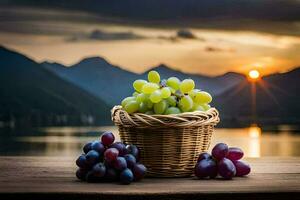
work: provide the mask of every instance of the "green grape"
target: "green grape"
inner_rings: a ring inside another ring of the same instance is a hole
[[[182,97],[184,94],[179,90],[178,89],[175,93],[175,97],[176,96]]]
[[[162,94],[161,90],[157,90],[153,92],[150,96],[150,98],[151,102],[156,103],[160,102],[162,98]]]
[[[155,104],[154,105],[154,113],[157,114],[163,114],[167,108],[168,106],[168,104],[166,100],[163,100]]]
[[[186,95],[180,99],[179,104],[180,109],[184,112],[186,112],[192,109],[193,105],[193,101],[191,97],[187,95]]]
[[[140,94],[138,92],[134,92],[132,95],[134,97],[136,97]]]
[[[165,87],[161,89],[161,94],[162,98],[165,98],[163,99],[170,97],[171,93],[171,91],[169,87]]]
[[[155,113],[152,111],[148,111],[144,113],[148,115],[153,115]]]
[[[138,94],[136,97],[136,101],[140,103],[143,102],[148,98],[146,94],[142,93]]]
[[[167,79],[167,86],[168,86],[174,89],[175,91],[179,89],[180,84],[180,80],[176,77],[171,77]]]
[[[197,93],[201,91],[198,89],[194,89],[192,90],[187,94],[194,100],[195,98]]]
[[[205,111],[205,110],[202,105],[201,105],[194,103],[193,108],[192,107],[191,111]]]
[[[152,109],[153,107],[153,101],[152,103],[150,99],[146,99],[145,101],[147,105],[148,109]]]
[[[139,79],[133,82],[133,88],[138,92],[142,92],[143,85],[144,85],[148,82],[145,80]]]
[[[212,107],[208,104],[201,104],[201,105],[204,109],[206,111],[210,109]]]
[[[180,109],[176,107],[170,107],[166,110],[165,114],[168,114],[166,115],[171,114],[177,114],[181,113]]]
[[[156,83],[157,85],[160,81],[160,76],[158,72],[157,71],[153,71],[153,70],[148,73],[148,78],[149,82]]]
[[[155,83],[147,83],[143,85],[142,92],[146,94],[150,94],[152,93],[160,87]]]
[[[198,92],[197,92],[195,97],[194,100],[195,102],[199,104],[203,104],[206,103],[206,104],[211,102],[212,100],[212,98],[210,94],[206,92],[202,91]]]
[[[209,104],[212,100],[212,96],[208,93],[195,88],[195,82],[191,79],[185,79],[181,81],[176,77],[171,77],[167,79],[160,80],[160,76],[158,72],[153,70],[148,73],[148,78],[149,82],[145,80],[139,79],[134,81],[133,84],[135,91],[132,96],[124,98],[121,103],[124,110],[131,114],[137,112],[148,114],[150,115],[155,114],[178,114],[182,112],[197,111],[206,111],[210,109],[210,105]]]
[[[176,96],[171,96],[166,99],[169,105],[173,107],[175,107],[177,103],[177,99]]]
[[[194,89],[195,85],[194,81],[191,79],[186,79],[181,82],[179,88],[180,86],[180,91],[185,94],[189,92]]]
[[[126,109],[124,110],[130,114],[135,112],[139,110],[139,103],[137,101],[133,100],[131,101],[130,101],[126,104],[124,109]]]
[[[121,103],[122,107],[125,108],[126,104],[131,101],[137,99],[134,97],[127,97],[123,99]]]
[[[144,113],[148,111],[147,103],[143,102],[139,104],[139,112]]]
[[[171,94],[175,94],[176,92],[176,90],[174,88],[170,87],[169,88],[171,92]]]

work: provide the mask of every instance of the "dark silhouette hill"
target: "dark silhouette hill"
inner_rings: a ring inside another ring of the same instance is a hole
[[[162,64],[149,70],[144,73],[144,77],[146,77],[147,73],[151,70],[155,70],[159,72],[162,76],[163,77],[168,77],[175,76],[182,80],[187,78],[191,78],[195,81],[196,85],[197,88],[201,88],[203,90],[208,91],[214,96],[219,94],[227,90],[240,82],[245,79],[245,76],[237,73],[231,72],[229,72],[223,75],[212,77],[199,74],[190,74],[175,70],[167,66],[167,65]]]
[[[19,125],[67,125],[102,124],[107,124],[110,122],[109,111],[110,107],[100,99],[72,84],[60,78],[52,72],[46,69],[39,64],[28,58],[18,53],[14,52],[0,46],[0,91],[1,95],[0,102],[0,119],[13,121]]]
[[[120,103],[122,99],[132,94],[134,91],[132,87],[132,82],[137,79],[147,79],[148,70],[142,74],[138,74],[127,71],[117,66],[112,65],[102,58],[96,57],[87,58],[76,64],[69,67],[60,64],[45,62],[41,64],[46,68],[52,71],[62,78],[69,81],[87,91],[93,94],[112,106]],[[245,78],[243,75],[235,73],[227,73],[221,76],[212,77],[201,75],[184,73],[173,69],[165,65],[162,64],[151,69],[159,72],[162,78],[166,78],[171,76],[175,76],[181,79],[191,78],[195,80],[197,87],[210,92],[214,96],[227,90],[237,84]]]
[[[73,66],[67,67],[63,65],[56,63],[48,63],[46,62],[42,64],[45,68],[55,73],[62,78],[76,85],[94,95],[100,98],[105,102],[111,106],[118,104],[125,97],[130,95],[134,92],[131,83],[137,78],[138,78],[137,74],[132,73],[122,69],[109,63],[105,59],[98,57],[92,57],[83,60]]]

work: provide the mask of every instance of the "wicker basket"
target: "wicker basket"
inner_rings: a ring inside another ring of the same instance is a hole
[[[212,134],[214,127],[219,121],[218,111],[214,108],[212,108],[205,112],[200,111],[169,115],[148,115],[140,113],[129,114],[123,110],[121,106],[115,106],[112,110],[112,120],[118,127],[121,139],[128,144],[135,144],[140,148],[142,163],[145,164],[148,170],[147,175],[151,177],[186,177],[193,174],[193,170],[198,154],[208,150],[210,143]]]

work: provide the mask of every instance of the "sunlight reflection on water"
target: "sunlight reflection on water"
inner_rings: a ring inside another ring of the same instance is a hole
[[[67,127],[65,128],[50,128],[39,130],[39,133],[30,135],[26,134],[23,136],[17,136],[10,138],[2,137],[0,143],[0,155],[30,155],[53,156],[75,156],[79,154],[83,145],[87,142],[97,139],[101,135],[98,133],[106,130],[114,132],[118,141],[120,140],[118,134],[115,134],[118,132],[116,127],[84,127],[80,128],[74,127]],[[210,149],[217,143],[222,142],[226,143],[230,146],[234,146],[242,148],[246,157],[277,156],[300,156],[300,136],[289,131],[273,132],[263,132],[259,127],[253,126],[248,128],[228,129],[216,129],[212,138]]]
[[[242,148],[244,152],[246,157],[260,157],[261,155],[261,142],[262,138],[261,134],[261,130],[258,126],[252,126],[248,128],[232,129],[217,129],[215,130],[215,134],[213,135],[212,144],[210,148],[211,149],[214,145],[215,144],[219,142],[224,142],[228,144],[229,146],[233,146]]]
[[[276,156],[300,156],[300,135],[295,134],[289,131],[273,132],[262,132],[259,127],[252,126],[248,128],[230,129],[216,129],[212,139],[212,143],[210,149],[214,146],[213,145],[219,142],[225,142],[230,146],[234,146],[242,148],[244,152],[246,157]]]

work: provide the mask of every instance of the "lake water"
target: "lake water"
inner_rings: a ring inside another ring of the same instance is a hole
[[[82,146],[87,142],[99,138],[101,132],[106,131],[111,131],[117,133],[116,127],[72,127],[56,128],[46,128],[27,131],[16,131],[0,130],[0,155],[37,156],[69,156],[76,157],[81,151]],[[250,128],[228,129],[216,129],[213,135],[211,147],[218,142],[224,142],[231,146],[237,146],[243,149],[246,157],[279,156],[300,156],[300,135],[290,130],[271,132],[262,132],[260,128],[256,127],[248,127]]]

